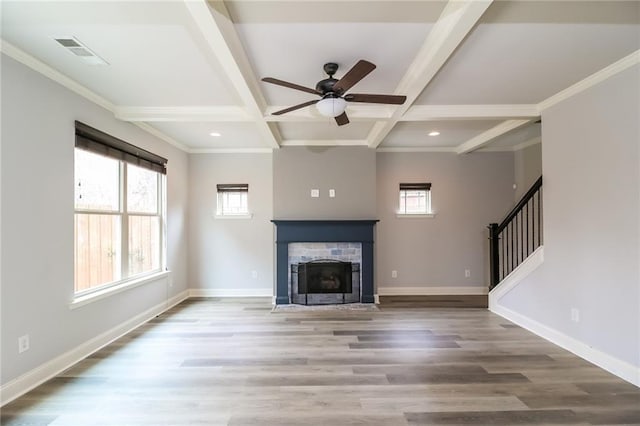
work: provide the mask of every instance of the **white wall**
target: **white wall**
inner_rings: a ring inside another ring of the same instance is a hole
[[[132,125],[115,120],[112,114],[9,58],[2,55],[2,152],[1,159],[2,219],[1,381],[3,385],[44,363],[71,350],[110,329],[186,290],[187,249],[185,223],[187,212],[187,155]],[[75,137],[74,120],[79,120],[117,137],[168,158],[168,268],[173,271],[173,287],[169,288],[166,278],[120,293],[73,310],[69,308],[74,289],[74,236],[73,223],[74,209],[73,166]],[[32,348],[21,355],[17,350],[17,338],[29,333]]]
[[[272,154],[198,154],[190,156],[189,184],[190,188],[190,207],[189,232],[190,236],[189,281],[196,294],[209,295],[243,295],[256,296],[273,295],[273,263],[274,240],[273,235],[273,225],[270,221],[273,217],[272,174]],[[250,219],[215,219],[216,201],[216,185],[222,183],[247,183],[249,187],[249,209],[254,216]],[[254,270],[258,274],[255,279],[252,274]]]
[[[376,253],[377,289],[386,294],[398,287],[413,288],[412,294],[435,292],[434,288],[475,287],[480,291],[488,284],[488,257],[487,226],[492,222],[499,222],[514,205],[513,197],[514,162],[512,153],[475,153],[463,155],[448,153],[377,153],[377,198],[379,223],[377,224]],[[398,204],[398,186],[400,182],[431,182],[432,208],[437,215],[433,218],[396,218]],[[392,278],[391,270],[397,270],[398,278]],[[470,278],[465,278],[465,269],[470,269]]]
[[[544,264],[500,301],[503,307],[556,333],[578,342],[577,346],[597,357],[628,372],[636,368],[637,383],[640,383],[640,313],[640,128],[640,67],[636,65],[583,92],[543,111],[543,147]],[[580,322],[571,322],[571,308],[580,310]]]

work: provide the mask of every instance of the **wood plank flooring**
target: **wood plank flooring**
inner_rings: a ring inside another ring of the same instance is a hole
[[[443,425],[640,424],[640,389],[483,309],[381,307],[380,311],[344,311],[272,312],[268,299],[189,299],[1,409],[2,425],[274,425],[385,425]]]

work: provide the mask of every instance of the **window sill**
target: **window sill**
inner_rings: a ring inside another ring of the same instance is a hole
[[[83,306],[125,291],[148,283],[156,281],[169,275],[170,271],[169,270],[155,273],[123,282],[119,284],[88,294],[75,297],[68,307],[73,310]]]
[[[252,219],[253,215],[252,213],[247,213],[249,214],[228,215],[221,215],[215,214],[214,217],[216,219],[224,219],[222,220],[229,219]]]
[[[425,214],[405,214],[397,213],[396,216],[398,218],[403,218],[401,219],[408,218],[435,218],[436,214],[435,213]]]

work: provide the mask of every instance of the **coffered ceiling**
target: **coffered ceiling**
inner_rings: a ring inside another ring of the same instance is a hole
[[[640,1],[492,1],[488,0],[414,1],[231,0],[225,1],[2,1],[2,51],[113,112],[118,119],[131,122],[189,152],[251,152],[293,145],[362,145],[386,151],[449,151],[461,154],[477,150],[509,150],[540,140],[540,110],[618,69],[640,61]],[[374,63],[378,68],[353,87],[352,92],[407,95],[407,102],[401,106],[349,103],[346,111],[351,123],[338,127],[333,119],[321,116],[312,105],[284,115],[270,115],[275,111],[319,97],[311,94],[265,83],[260,79],[268,76],[310,87],[325,77],[322,64],[333,61],[339,64],[338,79],[361,58]],[[53,40],[74,37],[109,64],[88,65]]]

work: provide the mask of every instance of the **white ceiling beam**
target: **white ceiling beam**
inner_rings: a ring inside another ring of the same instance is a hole
[[[286,106],[267,106],[266,111],[265,120],[272,122],[307,121],[325,121],[330,119],[319,114],[315,108],[308,107],[293,111],[289,113],[281,115],[272,115],[273,112],[286,108]],[[395,107],[381,105],[348,105],[348,116],[351,121],[376,119],[383,120],[391,118]]]
[[[145,122],[245,122],[254,121],[253,117],[247,114],[245,109],[237,106],[175,107],[149,107],[127,106],[117,106],[114,110],[115,117],[123,121],[138,122],[142,121]]]
[[[404,115],[427,85],[473,28],[492,2],[492,0],[450,0],[445,7],[437,22],[433,26],[418,54],[400,82],[394,93],[407,96],[407,101],[396,110],[392,119],[387,122],[377,122],[368,136],[369,146],[375,148],[380,144],[397,123],[400,117]]]
[[[378,147],[375,152],[383,152],[381,153],[390,152],[402,153],[409,152],[435,152],[442,153],[442,152],[449,153],[455,153],[455,147],[423,147],[418,146],[414,147]]]
[[[508,132],[516,129],[532,121],[533,120],[521,119],[515,120],[508,120],[472,138],[458,146],[456,149],[456,154],[465,154],[481,148],[490,143],[493,139]]]
[[[210,6],[206,0],[184,0],[185,5],[210,48],[212,53],[216,56],[227,76],[246,107],[248,115],[252,117],[260,133],[272,148],[278,148],[281,138],[275,125],[267,122],[263,117],[263,111],[266,107],[266,103],[262,94],[259,89],[258,81],[253,73],[248,59],[223,2],[216,2]]]
[[[281,146],[368,146],[368,141],[365,139],[345,139],[341,140],[333,139],[324,140],[306,139],[292,139],[288,140],[284,140],[281,144]]]
[[[514,105],[415,105],[409,108],[405,114],[398,121],[424,121],[447,120],[472,119],[498,119],[521,118],[537,118],[540,114],[536,104],[519,104]]]

